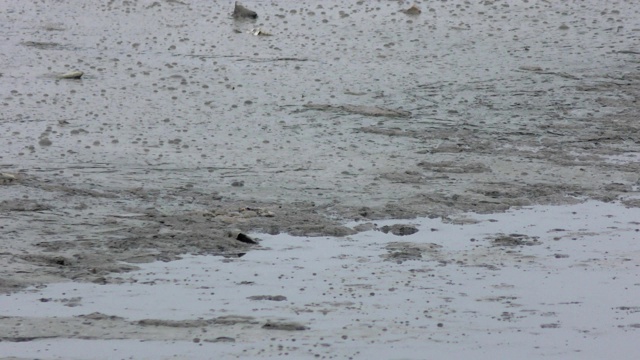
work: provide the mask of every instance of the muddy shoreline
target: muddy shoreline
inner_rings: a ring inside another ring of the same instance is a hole
[[[589,199],[626,201],[628,206],[639,206],[629,195],[637,192],[640,166],[637,100],[640,92],[636,46],[638,29],[626,26],[625,3],[604,18],[597,2],[578,10],[570,4],[544,4],[515,6],[435,4],[417,17],[402,13],[398,4],[350,5],[352,17],[337,6],[310,2],[304,11],[248,3],[266,16],[248,20],[233,19],[223,4],[167,2],[130,4],[111,3],[84,10],[103,18],[88,29],[84,24],[46,19],[68,5],[50,2],[46,14],[32,4],[5,4],[3,31],[11,40],[3,46],[16,56],[3,59],[3,146],[0,169],[4,174],[1,200],[4,259],[20,269],[7,268],[3,274],[3,292],[44,281],[67,279],[101,281],[105,273],[130,269],[117,261],[171,260],[184,253],[234,254],[248,249],[225,235],[230,228],[256,232],[343,236],[355,232],[341,225],[345,221],[429,216],[444,217],[459,211],[492,212],[531,204],[559,204]],[[306,45],[336,41],[337,48],[350,44],[377,56],[368,58],[356,51],[328,62]],[[377,65],[380,76],[348,80],[346,72],[333,75],[333,67],[347,60],[357,63],[352,75]],[[589,66],[569,62],[576,54],[557,57],[553,40],[591,55]],[[483,71],[465,52],[486,58],[493,46],[510,55]],[[500,18],[508,24],[524,23],[506,33],[482,22],[486,16]],[[79,80],[54,79],[52,70],[67,71],[76,67],[87,73]],[[621,40],[617,46],[583,48],[583,39],[589,35],[603,44],[614,38]],[[423,64],[414,60],[431,37],[439,42]],[[126,41],[118,35],[95,37],[115,22],[121,24]],[[256,37],[243,31],[256,26],[268,27],[276,36]],[[411,31],[423,23],[431,30],[426,39],[414,38]],[[322,24],[355,26],[339,36]],[[14,27],[24,15],[39,20],[22,29]],[[293,30],[303,25],[314,30],[306,40]],[[552,31],[535,39],[528,36],[540,25]],[[164,38],[143,33],[143,26],[153,26]],[[274,216],[264,217],[250,209],[267,209]],[[142,107],[126,99],[144,98]],[[459,61],[452,66],[445,50]],[[141,21],[124,25],[123,18]],[[591,17],[596,27],[583,25]],[[615,32],[605,24],[618,23]],[[82,29],[86,35],[69,37]]]
[[[231,261],[264,246],[238,241],[237,233],[258,234],[346,238],[378,227],[380,220],[398,219],[383,231],[397,237],[411,233],[404,220],[425,217],[463,225],[462,213],[491,214],[533,205],[567,205],[593,200],[640,208],[640,70],[638,8],[631,0],[608,5],[597,1],[545,2],[453,1],[409,3],[383,0],[351,3],[318,1],[269,3],[260,1],[241,2],[258,16],[232,16],[233,7],[225,2],[175,1],[45,1],[40,4],[20,2],[0,4],[0,83],[0,133],[0,262],[0,295],[67,281],[111,285],[126,281],[126,274],[157,260],[168,262],[192,255],[215,255]],[[105,314],[93,314],[117,328],[145,326]],[[396,246],[397,256],[414,257],[420,248]],[[2,325],[12,329],[25,319],[7,317]],[[29,341],[29,333],[0,339],[13,342]],[[60,78],[76,70],[83,71],[81,78]]]

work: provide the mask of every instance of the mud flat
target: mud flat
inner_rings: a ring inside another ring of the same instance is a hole
[[[260,248],[239,258],[188,255],[177,261],[147,263],[138,271],[109,276],[108,285],[72,282],[43,285],[0,298],[3,311],[1,353],[21,357],[110,359],[116,357],[209,359],[212,353],[221,358],[291,357],[296,358],[424,358],[425,352],[434,357],[470,357],[482,359],[509,356],[560,359],[604,358],[633,359],[638,351],[636,340],[640,326],[640,245],[640,209],[629,210],[618,204],[591,201],[574,205],[529,207],[498,214],[465,213],[443,219],[418,218],[404,223],[386,219],[375,224],[355,222],[349,226],[370,226],[371,230],[344,237],[302,237],[256,234],[262,237]],[[416,229],[410,236],[384,233],[385,226]]]
[[[448,221],[465,213],[469,217],[500,216],[523,207],[588,205],[594,214],[606,207],[614,218],[634,213],[640,205],[640,154],[637,98],[640,91],[639,9],[633,1],[606,3],[593,0],[556,2],[444,1],[411,4],[392,1],[273,3],[242,1],[242,5],[258,14],[257,18],[233,18],[233,2],[159,1],[12,2],[0,4],[0,134],[0,262],[0,290],[8,300],[42,291],[41,299],[56,299],[55,286],[69,286],[91,292],[132,286],[143,300],[148,287],[129,284],[161,261],[175,267],[185,261],[217,262],[220,271],[278,255],[277,244],[285,239],[294,249],[310,241],[324,244],[350,243],[351,255],[367,251],[370,231],[386,238],[423,236],[428,230],[411,233],[423,221]],[[64,321],[109,321],[134,352],[138,339],[165,341],[157,349],[191,349],[189,330],[162,325],[157,338],[149,335],[153,321],[177,321],[213,331],[226,314],[196,312],[172,319],[162,314],[149,314],[150,323],[135,323],[135,314],[89,308],[87,301],[67,301],[65,308],[76,309]],[[0,324],[7,332],[2,345],[13,349],[15,356],[44,357],[24,352],[52,336],[49,358],[63,357],[55,344],[92,344],[97,350],[109,336],[99,333],[82,340],[60,324],[42,325],[59,312],[60,301],[34,304],[45,312],[35,317],[3,305]],[[250,341],[282,328],[310,327],[295,333],[323,335],[308,317],[297,320],[286,307],[264,328],[267,315],[232,309],[232,326],[250,328],[255,337],[222,331],[214,346],[250,349]],[[402,267],[413,261],[424,262],[431,245],[389,244],[389,259],[376,262],[375,268],[427,281],[430,273],[413,273]],[[630,220],[589,230],[606,239],[618,225],[630,257],[612,261],[611,268],[637,266],[638,259]],[[541,250],[552,241],[524,230],[501,238],[495,228],[493,243]],[[293,294],[264,290],[236,299],[239,304],[290,304]],[[557,259],[538,252],[545,266],[570,261],[593,243],[570,242]],[[504,277],[521,274],[492,263],[481,270],[477,286],[487,286],[488,274]],[[633,310],[620,310],[620,318],[631,319],[614,330],[637,335]],[[396,340],[407,344],[428,334],[414,329]],[[557,270],[561,279],[580,278],[570,266]],[[540,342],[558,340],[546,331],[565,331],[568,326],[541,331]],[[239,233],[264,239],[258,245],[240,241]],[[383,301],[400,306],[411,292]],[[449,243],[436,243],[447,265]],[[543,274],[533,271],[512,282],[518,287],[531,276]],[[43,326],[27,331],[17,325],[32,321]],[[478,338],[477,343],[494,348],[494,340]],[[523,302],[540,312],[540,302]],[[79,70],[81,78],[60,78]],[[611,301],[610,308],[634,306]],[[324,273],[317,272],[317,283],[325,283]],[[253,36],[257,28],[272,36]],[[498,245],[485,251],[502,253]],[[358,356],[340,351],[333,356]],[[637,293],[637,281],[627,288]],[[319,248],[306,248],[313,257]]]

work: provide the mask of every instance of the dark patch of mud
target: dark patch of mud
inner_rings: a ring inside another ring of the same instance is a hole
[[[373,106],[355,105],[340,105],[318,104],[305,104],[304,108],[312,110],[325,111],[343,112],[368,116],[379,117],[377,116],[386,117],[410,117],[411,113],[407,111],[390,109]]]
[[[244,331],[251,329],[258,332],[268,330],[297,331],[309,329],[305,325],[295,322],[284,321],[277,319],[258,319],[250,316],[228,315],[205,319],[183,320],[145,319],[134,321],[130,321],[121,317],[95,312],[90,314],[67,317],[45,318],[2,317],[5,324],[13,325],[16,330],[14,334],[8,334],[0,335],[0,341],[15,342],[26,342],[60,337],[76,339],[125,339],[135,334],[136,339],[154,339],[163,338],[177,340],[192,340],[196,329],[199,334],[198,341],[211,342],[234,342],[234,337],[223,335],[237,332],[240,325]],[[23,336],[22,332],[36,334],[32,336]],[[45,326],[49,327],[47,331],[41,329]]]
[[[381,231],[385,233],[392,233],[393,235],[400,236],[405,236],[414,234],[418,232],[418,228],[412,225],[402,224],[393,224],[395,225],[381,227],[380,230]]]
[[[291,204],[265,204],[254,202],[240,202],[218,196],[185,189],[174,192],[147,191],[143,189],[117,191],[112,189],[90,190],[64,183],[26,176],[16,189],[23,193],[38,193],[43,200],[16,199],[0,201],[0,211],[12,224],[2,228],[17,239],[36,237],[34,242],[17,243],[12,246],[23,250],[15,254],[5,253],[10,262],[29,270],[27,275],[7,270],[5,280],[0,285],[3,291],[17,290],[16,286],[27,285],[46,275],[47,279],[55,278],[108,283],[105,275],[134,270],[138,268],[122,262],[137,263],[159,260],[168,261],[178,259],[181,254],[208,254],[237,259],[259,243],[244,233],[261,232],[272,234],[285,233],[308,236],[344,236],[357,232],[327,218],[328,207],[318,206],[310,202]],[[182,201],[199,210],[165,212],[154,205],[159,201]]]
[[[533,236],[529,236],[525,234],[500,234],[496,236],[489,239],[493,246],[500,247],[507,247],[530,246],[538,245],[542,244],[537,237]]]
[[[254,295],[256,296],[252,296],[248,297],[248,299],[253,300],[258,300],[277,301],[286,301],[288,297],[281,295]]]
[[[296,322],[278,321],[269,321],[261,327],[264,329],[270,330],[293,331],[299,331],[308,330],[309,328],[301,324]]]
[[[422,260],[429,261],[436,260],[440,261],[441,260],[438,253],[442,246],[437,244],[429,243],[394,242],[393,242],[391,242],[385,247],[388,252],[387,254],[381,255],[381,257],[388,261],[399,263],[412,260]]]

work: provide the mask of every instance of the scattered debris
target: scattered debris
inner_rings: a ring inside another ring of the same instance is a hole
[[[248,207],[244,208],[240,208],[239,211],[243,216],[244,217],[275,217],[275,214],[269,210],[262,208],[253,208]]]
[[[254,35],[255,36],[272,36],[272,34],[263,30],[260,28],[254,28],[248,31],[248,32]]]

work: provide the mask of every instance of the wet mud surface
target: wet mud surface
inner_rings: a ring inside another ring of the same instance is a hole
[[[146,262],[174,260],[185,254],[218,255],[233,260],[260,246],[239,240],[238,234],[259,233],[304,236],[349,236],[368,229],[367,225],[344,226],[350,220],[410,219],[419,216],[448,218],[461,212],[491,213],[534,204],[571,204],[590,199],[639,207],[640,163],[638,100],[640,93],[640,9],[635,2],[445,1],[409,3],[383,0],[351,2],[241,2],[258,17],[232,16],[232,2],[168,1],[76,1],[10,2],[0,5],[0,137],[0,262],[0,292],[12,292],[28,286],[68,280],[105,284]],[[403,261],[423,256],[425,249],[400,242],[389,245],[389,261]],[[496,247],[530,245],[537,241],[524,234],[501,234],[491,240]],[[80,79],[61,79],[60,75],[76,70],[84,72]],[[412,229],[400,223],[387,232],[409,234]]]
[[[638,303],[639,225],[640,208],[627,209],[621,204],[592,201],[573,205],[531,207],[490,214],[463,213],[444,219],[417,218],[401,225],[395,220],[377,221],[369,230],[345,237],[302,237],[263,234],[262,246],[240,258],[186,255],[177,261],[143,264],[141,270],[107,276],[113,281],[103,284],[70,282],[51,284],[0,298],[4,316],[0,324],[0,351],[22,356],[50,353],[60,358],[86,358],[92,349],[102,345],[113,358],[136,357],[208,359],[214,351],[224,358],[260,358],[285,356],[300,358],[337,357],[422,359],[427,348],[431,356],[491,359],[503,355],[526,353],[528,358],[599,358],[634,359],[640,318]],[[385,228],[414,228],[413,234],[385,234]],[[140,339],[146,347],[129,344],[129,339]],[[29,342],[29,347],[11,346],[20,343]],[[350,226],[368,224],[354,221]]]

